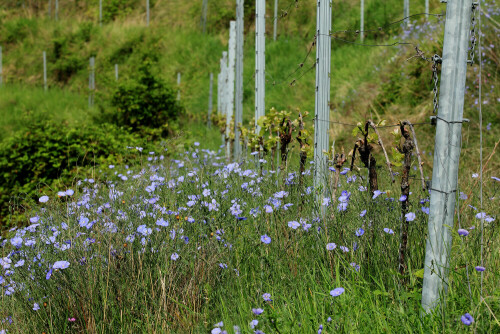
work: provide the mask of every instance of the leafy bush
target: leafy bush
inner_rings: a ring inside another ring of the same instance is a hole
[[[65,124],[34,122],[28,126],[26,130],[18,132],[0,144],[0,218],[0,222],[5,221],[8,211],[8,203],[11,197],[23,194],[27,200],[37,197],[37,190],[45,186],[51,186],[56,179],[63,183],[70,184],[75,175],[75,171],[87,171],[89,167],[101,164],[106,164],[122,163],[136,157],[136,151],[127,150],[127,146],[140,146],[140,141],[137,136],[128,133],[110,124],[91,125],[68,129]]]
[[[137,0],[112,0],[103,2],[103,22],[107,23],[108,22],[112,21],[117,17],[121,15],[125,16],[131,13],[133,8],[140,2]]]
[[[175,121],[180,115],[184,114],[184,109],[177,101],[173,90],[166,85],[163,81],[152,73],[151,68],[151,63],[147,61],[140,67],[137,81],[133,80],[129,80],[119,85],[112,97],[111,105],[116,108],[116,112],[112,115],[112,119],[115,124],[122,126],[130,127],[134,131],[140,131],[144,128],[149,128],[162,129],[165,134],[169,132],[169,121]]]

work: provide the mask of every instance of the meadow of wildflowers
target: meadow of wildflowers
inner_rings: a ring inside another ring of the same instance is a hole
[[[6,333],[139,332],[254,333],[419,331],[467,331],[472,327],[481,332],[492,332],[499,328],[494,315],[498,313],[498,283],[499,253],[496,217],[490,212],[479,213],[470,206],[461,215],[461,229],[455,228],[446,308],[433,316],[419,317],[427,214],[428,194],[419,190],[412,192],[409,199],[411,213],[402,218],[397,187],[384,179],[384,191],[373,195],[365,189],[366,175],[348,171],[338,179],[342,195],[335,203],[317,197],[322,193],[312,188],[311,165],[304,173],[304,185],[299,185],[296,172],[277,173],[265,166],[261,175],[253,157],[243,163],[227,163],[220,153],[194,146],[172,160],[152,151],[148,159],[136,166],[110,166],[99,178],[81,180],[74,189],[61,190],[58,197],[40,196],[39,206],[28,215],[28,227],[11,230],[9,237],[0,240],[1,329]],[[398,232],[403,219],[409,222],[407,271],[403,276],[398,273]],[[480,230],[477,216],[486,218],[484,234],[486,245],[484,268],[480,266]],[[484,302],[479,299],[482,270]],[[498,190],[499,182],[492,178],[487,181]]]

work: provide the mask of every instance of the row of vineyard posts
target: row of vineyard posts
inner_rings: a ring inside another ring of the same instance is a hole
[[[407,212],[410,193],[409,174],[413,152],[416,151],[423,190],[430,191],[430,206],[422,298],[422,306],[426,312],[430,312],[443,302],[448,282],[448,256],[451,245],[451,231],[447,226],[453,227],[455,200],[453,195],[457,188],[458,166],[460,151],[461,128],[463,120],[464,95],[471,19],[478,4],[470,0],[447,1],[443,57],[434,56],[434,65],[442,64],[438,115],[433,117],[436,133],[432,180],[429,186],[425,183],[415,129],[409,120],[400,121],[394,133],[391,161],[378,130],[384,123],[375,124],[371,119],[357,125],[355,132],[356,140],[352,152],[350,170],[354,170],[355,154],[368,170],[369,186],[372,194],[378,189],[377,162],[372,152],[375,145],[379,145],[384,153],[385,162],[394,183],[393,165],[401,167],[401,218],[399,260],[399,272],[404,275],[407,243],[408,225],[404,218]],[[271,160],[271,168],[286,175],[288,163],[288,150],[293,137],[300,145],[300,164],[299,181],[301,185],[307,157],[314,159],[314,184],[319,200],[327,194],[328,184],[332,184],[329,194],[335,202],[339,173],[347,159],[344,152],[335,154],[335,147],[329,147],[329,119],[332,0],[317,0],[317,33],[312,46],[316,46],[316,64],[315,111],[314,118],[308,122],[309,113],[300,111],[297,118],[292,120],[292,113],[271,108],[266,115],[265,102],[265,0],[256,0],[255,49],[255,116],[248,127],[242,126],[242,64],[243,32],[235,28],[243,25],[243,0],[236,0],[236,21],[230,22],[228,51],[223,51],[218,77],[217,114],[209,112],[209,122],[219,128],[228,161],[241,161],[243,152],[253,152],[257,161],[266,157]],[[404,0],[404,23],[410,25],[409,0]],[[363,41],[364,14],[362,9],[361,15],[360,37]],[[337,173],[328,174],[329,164]],[[425,0],[425,9],[428,14],[429,1]],[[277,9],[275,9],[275,23],[277,19]],[[365,1],[361,0],[361,9]],[[279,150],[279,159],[275,159]]]

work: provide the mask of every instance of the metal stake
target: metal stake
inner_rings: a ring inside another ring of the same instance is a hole
[[[314,149],[314,188],[322,187],[323,193],[327,187],[326,179],[327,181],[327,159],[323,152],[329,150],[329,118],[330,86],[331,54],[331,43],[330,32],[331,30],[332,0],[317,0],[317,35],[316,78],[315,107]]]
[[[444,38],[439,105],[436,128],[435,147],[433,166],[432,185],[430,192],[430,210],[428,228],[422,297],[422,306],[427,313],[445,301],[440,298],[446,295],[448,283],[449,262],[448,253],[451,247],[451,230],[454,224],[454,216],[459,162],[465,86],[472,0],[448,1],[447,5]]]
[[[244,29],[243,21],[244,17],[244,0],[237,0],[236,5],[236,43],[235,82],[235,126],[234,130],[235,134],[234,155],[236,161],[239,161],[242,150],[240,142],[240,131],[238,128],[238,124],[243,122],[243,57]]]
[[[256,7],[256,59],[255,64],[256,68],[255,73],[255,119],[256,133],[260,133],[260,126],[257,125],[258,120],[261,116],[265,116],[265,0],[257,0]]]

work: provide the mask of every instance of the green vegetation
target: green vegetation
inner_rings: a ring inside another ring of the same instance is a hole
[[[330,137],[335,151],[325,152],[332,159],[338,154],[329,177],[330,197],[319,201],[311,188],[312,119],[314,108],[316,2],[312,1],[281,1],[277,41],[266,40],[266,118],[260,121],[266,135],[253,135],[254,93],[254,2],[245,3],[244,102],[243,140],[247,148],[242,166],[227,163],[219,150],[221,143],[217,113],[212,128],[206,127],[209,74],[219,72],[219,58],[227,46],[229,21],[235,18],[234,0],[209,1],[206,35],[200,32],[201,1],[151,1],[151,24],[146,28],[144,0],[104,1],[102,27],[98,22],[98,0],[60,1],[59,21],[47,18],[47,1],[27,1],[0,8],[0,44],[3,49],[3,85],[0,89],[0,290],[0,328],[12,333],[125,332],[205,333],[218,327],[231,333],[236,324],[243,333],[261,330],[266,333],[357,332],[363,333],[498,332],[500,317],[498,215],[500,114],[497,107],[500,93],[497,22],[500,15],[494,1],[484,5],[483,28],[483,210],[487,220],[481,237],[479,179],[472,175],[479,172],[479,125],[477,63],[469,68],[464,115],[470,122],[464,123],[456,223],[453,232],[447,305],[430,316],[420,317],[423,264],[427,226],[428,192],[422,191],[415,156],[411,162],[409,180],[411,193],[403,209],[399,174],[392,184],[376,135],[355,129],[370,119],[378,126],[395,171],[403,175],[399,121],[414,122],[426,179],[431,177],[435,128],[428,123],[433,107],[431,63],[415,55],[415,45],[427,59],[442,52],[443,18],[416,16],[409,30],[400,24],[386,26],[402,17],[402,1],[366,1],[366,44],[388,45],[402,41],[410,44],[382,47],[358,46],[359,0],[334,2],[333,19]],[[375,196],[359,146],[353,171],[347,172],[358,136],[370,141],[377,164],[379,196]],[[89,63],[89,57],[96,57],[96,108],[87,108]],[[408,242],[403,274],[399,271],[398,255],[403,219],[408,223]],[[47,52],[49,90],[43,91],[42,53]],[[182,73],[181,102],[176,101],[176,73]],[[268,1],[267,33],[272,36],[272,1]],[[412,3],[411,14],[423,12],[424,1]],[[431,12],[439,14],[445,5],[431,1]],[[460,320],[466,312],[475,318],[469,327]],[[337,297],[329,294],[340,286],[346,290]],[[264,148],[256,158],[251,155],[259,143]],[[306,123],[300,133],[299,109]],[[483,274],[474,268],[483,262],[486,270]],[[114,64],[119,66],[119,80],[115,80]],[[458,236],[458,225],[470,234]],[[325,207],[325,219],[318,213]]]

